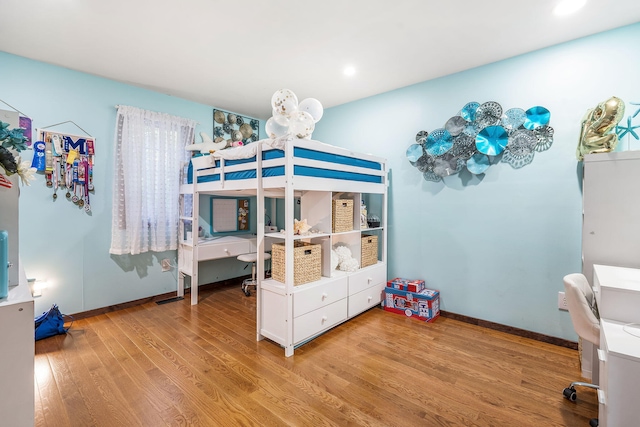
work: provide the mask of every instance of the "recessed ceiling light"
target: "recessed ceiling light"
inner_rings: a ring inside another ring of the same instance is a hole
[[[352,66],[348,66],[344,69],[343,73],[347,76],[353,76],[356,72],[355,68]]]
[[[558,3],[553,12],[556,15],[562,16],[571,14],[579,10],[585,5],[587,0],[563,0]]]

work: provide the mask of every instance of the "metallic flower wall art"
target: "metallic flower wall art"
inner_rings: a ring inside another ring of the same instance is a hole
[[[436,182],[447,176],[455,174],[466,168],[470,173],[477,175],[484,173],[494,163],[493,159],[499,159],[517,169],[531,163],[535,153],[549,149],[553,142],[553,128],[549,127],[550,113],[545,107],[535,106],[526,110],[515,108],[504,111],[499,103],[491,101],[482,104],[470,102],[463,106],[459,113],[447,120],[443,127],[429,132],[421,131],[416,134],[416,143],[411,145],[406,152],[407,159],[422,173],[425,180]]]

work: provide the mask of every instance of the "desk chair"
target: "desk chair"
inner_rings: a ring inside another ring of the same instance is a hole
[[[252,274],[250,279],[245,279],[242,284],[242,289],[246,296],[250,296],[249,286],[257,287],[256,274],[256,269],[257,253],[248,253],[246,254],[242,254],[237,257],[238,260],[245,262],[252,262]],[[272,256],[268,253],[264,253],[264,259],[269,260]]]
[[[579,273],[566,275],[563,280],[565,289],[565,296],[574,329],[580,338],[590,342],[599,348],[600,340],[600,326],[595,299],[592,289],[584,275]],[[598,389],[598,385],[581,382],[572,382],[569,387],[563,390],[563,395],[572,402],[576,402],[576,394],[575,385],[580,386]],[[596,419],[590,421],[591,426],[598,426]]]

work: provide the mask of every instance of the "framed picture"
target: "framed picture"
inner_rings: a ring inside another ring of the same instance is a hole
[[[250,208],[249,199],[237,198],[211,197],[211,208],[210,212],[211,234],[217,233],[246,231],[250,230],[249,216],[250,212]]]
[[[218,109],[213,109],[213,136],[214,142],[220,142],[223,140],[227,140],[227,147],[232,146],[245,145],[259,140],[259,120]]]

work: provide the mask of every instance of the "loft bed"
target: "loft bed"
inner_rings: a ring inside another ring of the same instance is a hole
[[[352,193],[367,193],[384,195],[386,216],[386,203],[387,175],[386,160],[372,155],[360,153],[312,140],[299,139],[289,135],[274,139],[267,139],[246,145],[192,158],[186,175],[186,182],[180,186],[181,206],[189,205],[181,214],[181,238],[178,251],[178,296],[184,296],[184,275],[191,276],[191,305],[198,303],[198,263],[214,259],[231,257],[250,252],[258,252],[257,271],[264,271],[264,260],[261,255],[275,239],[285,244],[288,265],[293,265],[293,258],[289,259],[294,240],[302,238],[293,234],[293,215],[295,199],[305,192]],[[257,203],[256,212],[265,212],[265,198],[284,198],[286,232],[265,233],[264,215],[257,215],[257,227],[255,236],[247,233],[211,239],[185,239],[184,223],[191,223],[191,230],[199,230],[199,198],[201,194],[232,197],[255,196]],[[258,339],[264,338],[260,332],[260,320],[258,320]],[[282,284],[275,286],[283,289],[290,285]],[[264,279],[257,277],[259,286]]]
[[[377,185],[385,184],[384,160],[370,155],[358,153],[317,141],[300,139],[287,136],[279,138],[262,140],[245,146],[219,151],[213,154],[196,157],[191,160],[187,176],[187,183],[181,187],[181,193],[214,193],[235,190],[254,190],[258,188],[257,175],[262,177],[261,188],[285,188],[288,172],[301,183],[295,187],[313,189],[321,187],[325,189],[327,185],[344,187],[345,181]],[[290,173],[285,169],[291,167]]]

